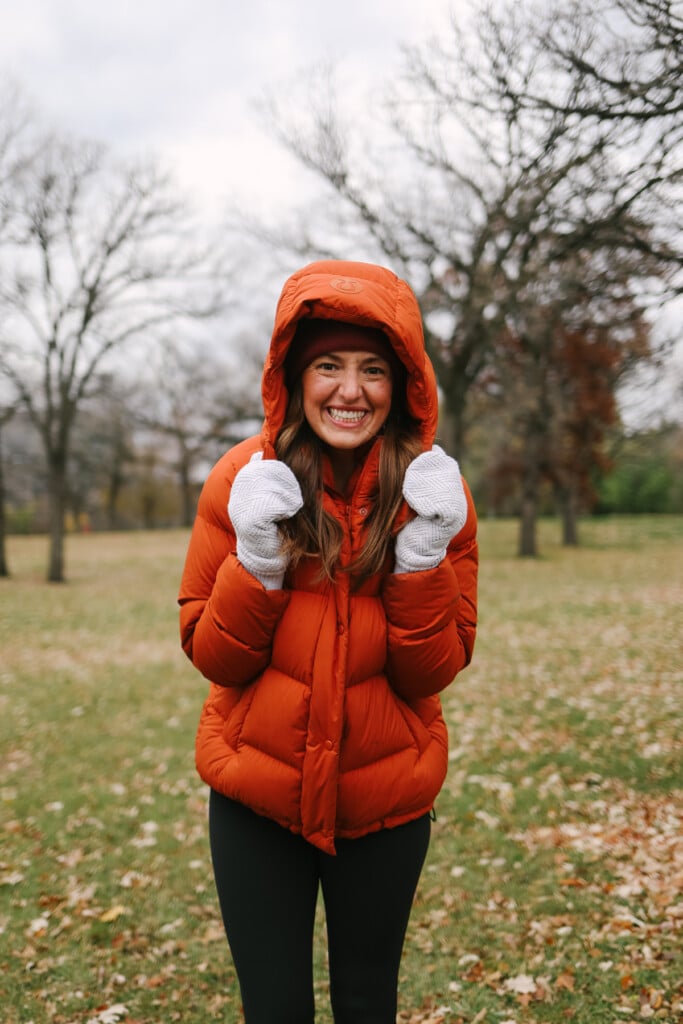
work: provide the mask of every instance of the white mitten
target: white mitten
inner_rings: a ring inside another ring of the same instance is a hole
[[[282,541],[277,525],[280,520],[292,518],[304,504],[299,484],[291,469],[285,463],[272,459],[264,460],[260,451],[235,475],[228,504],[228,513],[236,534],[237,541],[236,554],[243,567],[263,584],[266,589],[280,589],[288,561],[282,552]]]
[[[395,546],[395,573],[415,572],[436,567],[445,557],[448,543],[464,527],[467,517],[467,502],[457,461],[447,455],[440,447],[434,446],[431,451],[422,453],[409,464],[404,477],[403,492],[406,501],[418,515],[405,525],[397,535]]]

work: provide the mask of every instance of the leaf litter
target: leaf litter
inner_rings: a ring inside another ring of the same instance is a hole
[[[442,699],[451,736],[449,776],[438,804],[432,843],[409,928],[400,986],[400,1024],[605,1024],[679,1020],[683,1015],[681,932],[683,922],[682,675],[676,657],[683,590],[671,582],[672,544],[560,553],[532,565],[505,558],[487,560],[484,523],[480,630],[474,663]],[[4,723],[2,801],[7,810],[0,833],[0,933],[8,951],[9,970],[0,983],[5,1024],[150,1024],[154,1021],[238,1024],[241,1019],[237,986],[213,891],[206,835],[206,794],[193,773],[191,742],[203,694],[191,669],[170,656],[171,639],[146,650],[138,678],[119,675],[128,655],[116,658],[111,678],[102,654],[115,646],[125,614],[121,606],[117,631],[89,655],[96,631],[69,639],[50,690],[41,685],[52,659],[41,654],[33,680],[25,654],[8,657],[0,682]],[[315,980],[321,1024],[329,1021],[324,953],[318,944]],[[150,630],[136,611],[125,624],[127,651],[140,651]],[[167,589],[147,599],[165,603],[182,556],[181,545],[169,559]],[[175,635],[171,609],[166,628]],[[42,599],[36,584],[30,600]]]

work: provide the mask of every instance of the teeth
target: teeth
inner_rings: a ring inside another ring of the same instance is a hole
[[[329,409],[330,416],[334,419],[346,422],[359,422],[364,417],[365,413],[363,410],[353,411],[355,410],[349,410]]]

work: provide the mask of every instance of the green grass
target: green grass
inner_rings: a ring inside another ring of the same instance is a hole
[[[452,757],[406,942],[401,981],[401,1022],[556,1024],[679,1019],[683,1009],[683,713],[681,629],[683,598],[683,521],[679,518],[633,518],[583,522],[581,549],[562,549],[557,522],[541,523],[541,559],[517,560],[515,523],[483,521],[481,528],[480,630],[473,664],[444,695]],[[234,1022],[241,1020],[235,976],[220,925],[208,856],[205,789],[193,770],[193,737],[206,687],[179,650],[175,596],[188,536],[184,532],[69,537],[67,585],[45,584],[46,542],[40,538],[10,538],[8,552],[13,579],[0,581],[0,945],[0,1020],[5,1024],[81,1024],[118,1013],[127,1024]],[[316,983],[320,1022],[330,1022],[322,938],[319,932]]]

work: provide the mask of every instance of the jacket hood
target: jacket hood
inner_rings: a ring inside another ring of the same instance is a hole
[[[379,328],[385,333],[397,356],[407,371],[406,395],[408,412],[419,422],[423,448],[431,449],[436,433],[438,414],[438,401],[436,381],[432,365],[425,351],[421,312],[414,294],[408,285],[390,270],[373,264],[336,260],[312,262],[295,273],[285,282],[276,310],[274,328],[262,378],[262,395],[265,419],[262,435],[264,444],[272,446],[284,421],[288,399],[284,363],[299,321],[305,318],[335,319],[367,327]]]

